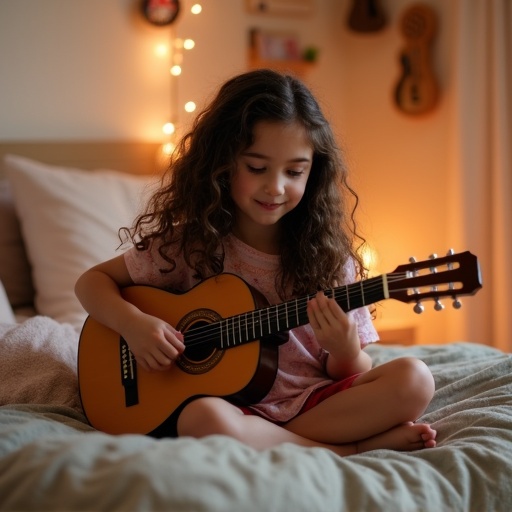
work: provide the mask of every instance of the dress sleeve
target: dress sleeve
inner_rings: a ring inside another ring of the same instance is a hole
[[[368,307],[362,307],[349,312],[349,315],[356,321],[358,328],[358,332],[361,344],[363,348],[369,344],[379,340],[378,334],[373,324],[373,321]],[[345,266],[346,283],[348,284],[356,281],[356,269],[355,264],[351,259]]]
[[[129,274],[134,283],[147,285],[160,286],[162,279],[162,274],[158,265],[155,261],[151,249],[143,250],[137,250],[134,246],[124,253],[124,259]]]
[[[154,286],[172,291],[181,292],[186,291],[193,287],[198,282],[193,276],[194,272],[187,265],[184,259],[181,255],[172,255],[175,262],[175,267],[171,269],[171,264],[162,258],[155,243],[152,243],[148,249],[142,250],[138,250],[134,247],[127,250],[124,254],[124,258],[129,275],[135,284]]]

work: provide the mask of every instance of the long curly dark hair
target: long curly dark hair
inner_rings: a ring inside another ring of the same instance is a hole
[[[304,196],[298,206],[281,219],[281,271],[276,277],[276,288],[283,299],[291,290],[294,295],[303,295],[334,286],[344,280],[344,265],[348,258],[354,258],[360,276],[364,277],[365,269],[358,250],[365,240],[358,234],[354,216],[359,197],[347,183],[347,172],[332,130],[310,90],[299,80],[291,76],[261,69],[236,76],[225,83],[211,102],[197,117],[191,129],[181,140],[173,156],[168,170],[163,177],[160,189],[153,194],[144,213],[137,217],[132,228],[122,228],[139,250],[146,250],[152,242],[159,244],[159,253],[170,265],[161,272],[171,272],[176,264],[170,255],[180,251],[199,280],[223,272],[223,238],[232,231],[236,216],[236,210],[230,194],[230,185],[238,156],[254,143],[253,132],[255,124],[261,121],[298,122],[304,126],[313,148],[313,161]]]

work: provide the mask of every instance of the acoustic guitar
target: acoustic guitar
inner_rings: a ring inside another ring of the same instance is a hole
[[[123,297],[143,311],[165,320],[184,334],[185,351],[166,372],[147,372],[138,367],[124,338],[88,316],[80,336],[78,355],[79,390],[84,411],[90,424],[99,430],[114,434],[139,433],[160,437],[165,436],[185,405],[195,398],[203,396],[218,396],[237,404],[257,403],[267,394],[273,383],[277,370],[279,345],[286,341],[288,330],[308,323],[307,303],[313,294],[276,305],[263,304],[264,298],[236,275],[222,274],[204,281],[185,293],[175,294],[149,286],[130,286],[122,289]],[[417,312],[421,300],[432,299],[439,305],[441,296],[453,297],[455,307],[461,307],[457,296],[473,294],[482,286],[477,257],[467,252],[398,266],[393,272],[324,291],[328,297],[334,297],[345,312],[391,298],[404,302],[415,302]]]
[[[399,109],[408,114],[412,115],[423,114],[433,109],[437,103],[439,94],[437,81],[432,68],[431,57],[431,47],[437,26],[437,19],[435,11],[429,5],[415,4],[407,8],[402,14],[399,24],[405,44],[400,54],[401,74],[395,89],[395,102]]]

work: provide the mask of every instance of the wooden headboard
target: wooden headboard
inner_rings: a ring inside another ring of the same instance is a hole
[[[162,171],[165,166],[165,158],[161,150],[161,144],[154,142],[108,141],[95,142],[91,141],[76,141],[20,142],[0,142],[0,177],[3,172],[1,163],[5,154],[11,153],[33,159],[48,164],[86,169],[112,169],[134,174],[153,174]]]

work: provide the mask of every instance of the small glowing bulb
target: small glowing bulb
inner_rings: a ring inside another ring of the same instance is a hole
[[[194,40],[190,39],[185,39],[183,43],[183,46],[186,50],[190,50],[194,48],[195,44]]]
[[[164,134],[169,135],[171,135],[175,133],[175,126],[172,122],[168,122],[164,124],[162,129]]]
[[[196,107],[196,104],[192,101],[190,101],[186,103],[184,107],[185,111],[190,113],[191,112],[195,111]]]
[[[177,65],[173,65],[170,70],[170,72],[173,76],[177,76],[181,75],[182,70],[181,66]]]
[[[362,255],[363,264],[368,270],[370,274],[375,271],[377,266],[378,266],[378,262],[379,258],[376,250],[368,245],[366,245],[362,250],[361,257]]]
[[[173,152],[175,148],[175,146],[172,142],[168,142],[168,143],[163,144],[162,148],[162,152],[166,155],[171,155]]]
[[[154,50],[156,55],[159,57],[164,57],[166,56],[168,52],[168,48],[166,44],[160,44],[156,45]]]
[[[191,8],[192,15],[193,14],[197,14],[201,13],[202,9],[202,6],[199,4],[194,4]]]

